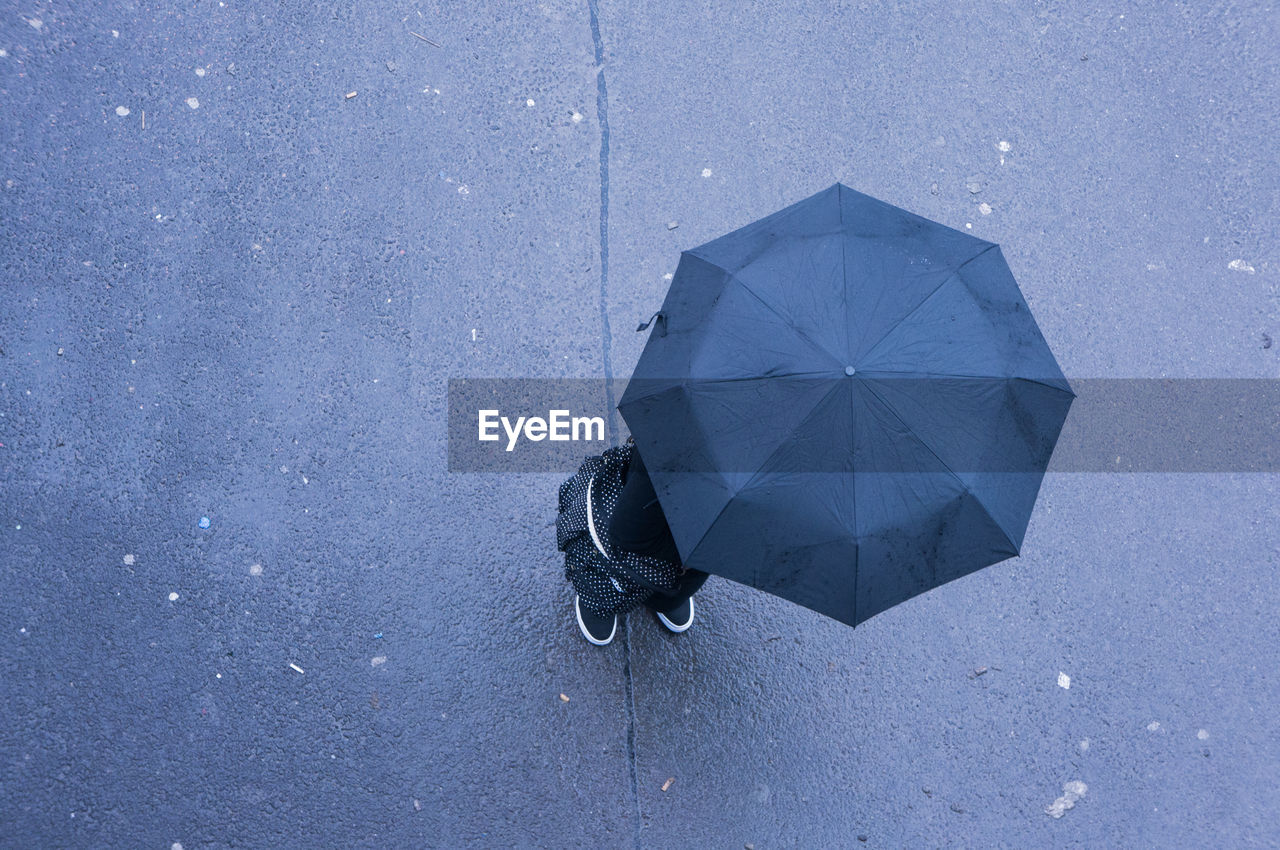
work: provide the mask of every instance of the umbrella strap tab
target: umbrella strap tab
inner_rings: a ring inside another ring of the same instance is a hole
[[[664,312],[658,311],[653,314],[648,320],[642,323],[637,327],[636,332],[642,332],[651,326],[656,319],[660,323],[661,329],[660,336],[666,336],[666,316]]]

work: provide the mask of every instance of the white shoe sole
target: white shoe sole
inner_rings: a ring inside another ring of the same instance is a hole
[[[668,630],[677,633],[681,633],[691,627],[694,620],[694,601],[691,596],[690,601],[690,614],[688,622],[682,625],[678,625],[669,620],[662,612],[655,612],[660,620]]]
[[[578,624],[583,635],[590,643],[600,646],[608,645],[615,638],[617,627],[617,619],[615,615],[613,629],[608,637],[604,640],[598,640],[591,635],[583,620],[580,607],[580,597],[575,595],[575,614]]]

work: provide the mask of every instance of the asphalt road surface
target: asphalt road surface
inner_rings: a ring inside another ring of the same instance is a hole
[[[659,306],[680,253],[837,182],[1000,244],[1067,377],[1280,377],[1277,223],[1277,15],[1264,3],[769,2],[313,3],[78,3],[27,0],[0,5],[0,846],[17,848],[752,847],[1242,847],[1280,844],[1280,641],[1275,473],[1049,474],[1020,556],[898,606],[855,629],[714,576],[697,596],[698,622],[678,636],[636,611],[610,647],[591,647],[578,632],[552,526],[556,486],[573,470],[505,475],[448,472],[445,435],[449,377],[627,377],[647,337],[632,330]]]

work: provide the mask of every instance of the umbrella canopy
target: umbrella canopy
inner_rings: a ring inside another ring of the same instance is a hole
[[[636,440],[686,565],[764,590],[852,625],[918,594],[1018,553],[1046,467],[1073,397],[997,246],[838,185],[683,254],[660,314],[618,408]]]

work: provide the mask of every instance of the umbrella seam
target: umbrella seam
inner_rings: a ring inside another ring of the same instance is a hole
[[[871,346],[867,348],[860,361],[868,359],[877,347],[884,343],[894,331],[931,299],[941,288],[954,279],[960,279],[960,271],[967,265],[983,256],[991,250],[998,248],[998,245],[992,244],[958,266],[941,282],[896,322]]]
[[[735,489],[710,523],[706,526],[706,530],[687,560],[691,561],[696,554],[707,534],[721,518],[727,509],[739,495],[754,483],[769,463],[786,444],[785,438],[761,463],[759,469],[742,485]],[[819,406],[834,392],[840,388],[841,383],[836,383],[831,389],[817,400],[810,409],[797,423],[793,431],[800,429]]]
[[[791,330],[801,339],[819,353],[828,357],[837,364],[843,365],[841,359],[812,339],[791,322],[772,305],[748,286],[733,272],[726,271],[728,278],[728,282],[732,283],[736,282],[742,289],[758,301],[770,312],[777,316],[784,326]],[[709,316],[711,311],[707,311]]]
[[[634,397],[621,399],[618,406],[620,411],[623,405],[629,406],[639,401],[651,398],[662,393],[691,385],[717,385],[753,381],[771,381],[785,378],[815,376],[832,376],[832,372],[837,370],[819,370],[817,371],[801,371],[731,378],[641,378],[645,381],[660,380],[672,382],[657,389],[648,391]],[[634,380],[634,376],[627,381]]]
[[[858,521],[857,494],[857,482],[855,477],[852,496],[850,503],[853,509],[854,563],[853,602],[854,603],[853,620],[854,625],[858,623],[857,614],[859,591],[860,539]],[[854,458],[854,475],[856,476],[857,411],[855,405],[855,395],[851,382],[849,388],[850,416],[851,429],[850,436],[850,448]]]
[[[1019,549],[1008,532],[1003,526],[990,512],[986,506],[959,474],[952,470],[930,445],[906,423],[890,403],[886,400],[868,383],[863,382],[863,385],[873,394],[898,422],[902,424],[905,430],[930,452],[941,465],[943,469],[960,483],[966,494],[972,497],[983,512],[1000,531],[1016,554],[1019,554]]]
[[[1047,388],[1076,397],[1072,390],[1056,386],[1044,380],[1023,376],[1013,375],[1007,376],[977,375],[923,371],[890,370],[880,369],[870,369],[866,370],[860,370],[859,374],[870,376],[885,374],[896,374],[926,377],[961,378],[1015,380],[1038,384]]]
[[[837,182],[836,202],[840,229],[841,265],[841,277],[842,285],[841,292],[844,321],[842,326],[845,336],[844,342],[846,361],[850,361],[852,357],[853,344],[849,332],[851,321],[849,302],[847,256],[846,251],[848,236],[844,229],[843,212],[843,184]]]

